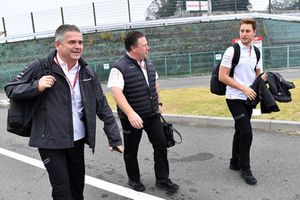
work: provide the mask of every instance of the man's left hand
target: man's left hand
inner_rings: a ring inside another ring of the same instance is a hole
[[[162,114],[163,112],[163,106],[161,105],[159,105],[159,113]]]
[[[267,76],[266,72],[264,72],[261,77],[264,81],[265,83],[267,80]]]
[[[111,152],[112,151],[115,151],[121,153],[125,152],[124,151],[124,147],[121,145],[114,147],[110,147]]]

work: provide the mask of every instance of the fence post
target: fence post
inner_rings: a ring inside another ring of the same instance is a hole
[[[290,58],[289,60],[290,54],[290,49],[288,45],[287,48],[287,68],[291,67],[290,66]]]
[[[32,11],[30,14],[31,14],[31,19],[32,25],[33,33],[35,33],[35,30],[34,19]],[[34,36],[34,39],[36,39],[36,36]]]
[[[188,56],[189,58],[189,75],[192,76],[192,64],[191,55],[190,52]]]
[[[11,71],[8,71],[9,75],[9,79],[11,82],[12,78],[11,75]]]
[[[208,15],[210,16],[212,13],[212,0],[208,0]]]
[[[237,12],[237,0],[234,0],[235,6],[235,15]]]
[[[3,26],[4,36],[7,37],[7,33],[5,24],[5,20],[3,16],[2,18],[2,22]]]
[[[213,51],[213,66],[216,66],[216,53],[217,52]]]
[[[64,25],[64,16],[63,9],[64,8],[60,7],[62,20],[62,25]]]
[[[165,74],[166,78],[168,75],[167,63],[167,59],[165,55],[164,57],[164,62]]]
[[[94,71],[97,72],[96,63],[95,61],[93,64]]]
[[[269,0],[269,14],[271,14],[271,0]]]
[[[201,16],[201,0],[199,0],[199,16]]]
[[[94,23],[95,26],[97,26],[96,15],[95,9],[95,5],[94,2],[92,3],[93,9]]]
[[[131,0],[127,0],[128,7],[128,11],[129,23],[131,23],[131,17],[130,6],[130,2],[129,1]]]

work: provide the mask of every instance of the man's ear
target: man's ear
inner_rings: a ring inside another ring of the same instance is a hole
[[[136,50],[136,48],[133,44],[131,47],[131,51],[134,52],[136,52],[135,48]]]
[[[60,43],[58,42],[60,41],[54,41],[54,46],[56,50],[58,48]]]

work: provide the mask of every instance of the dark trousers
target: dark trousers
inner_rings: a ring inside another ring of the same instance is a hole
[[[233,139],[231,164],[234,165],[239,165],[241,169],[246,171],[250,170],[250,150],[252,142],[253,135],[252,134],[252,128],[250,120],[251,120],[252,112],[252,108],[246,105],[244,100],[232,100],[226,99],[227,104],[230,111],[234,119],[235,123],[235,133]]]
[[[148,138],[152,145],[154,150],[154,160],[155,164],[154,165],[155,175],[157,180],[161,180],[168,179],[169,175],[169,166],[167,157],[167,153],[166,140],[163,131],[162,123],[161,123],[159,115],[155,115],[155,116],[143,119],[144,124],[144,128],[138,129],[133,128],[128,120],[121,119],[121,122],[123,130],[124,146],[125,148],[124,153],[124,157],[126,169],[129,179],[137,181],[140,181],[140,172],[137,157],[139,145],[141,138],[142,134],[142,130],[144,129],[148,136]]]
[[[66,149],[45,149],[39,148],[39,152],[42,160],[48,172],[51,185],[52,185],[52,196],[54,200],[83,200],[84,178],[85,174],[84,153],[84,140],[83,139],[74,142],[74,148]]]

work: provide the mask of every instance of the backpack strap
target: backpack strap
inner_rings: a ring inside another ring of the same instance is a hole
[[[256,72],[256,68],[261,56],[260,50],[254,45],[253,45],[257,60],[257,62],[254,69]]]
[[[38,59],[38,61],[39,61],[42,68],[42,72],[41,74],[42,76],[47,75],[51,75],[52,73],[52,68],[49,62],[48,58],[41,58],[43,59]]]
[[[234,53],[232,61],[232,65],[229,76],[233,78],[234,70],[239,61],[240,55],[240,47],[238,43],[236,43],[231,46],[234,48]],[[257,60],[257,62],[255,66],[254,71],[256,71],[256,66],[258,63],[260,59],[261,55],[260,50],[254,45],[253,45]]]
[[[240,57],[240,47],[238,43],[233,44],[232,46],[234,49],[234,54],[233,56],[231,69],[229,75],[231,77],[233,77],[234,71],[235,68],[239,61]]]
[[[51,65],[48,58],[44,58],[40,59],[38,57],[39,64],[40,62],[40,67],[42,68],[41,71],[40,77],[37,78],[39,79],[43,76],[47,75],[51,75],[53,74]],[[32,110],[33,110],[32,116],[38,106],[42,103],[44,107],[45,107],[45,106],[42,100],[44,99],[48,92],[47,88],[37,99]]]

